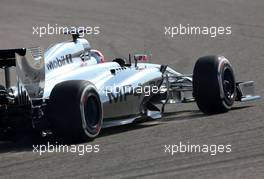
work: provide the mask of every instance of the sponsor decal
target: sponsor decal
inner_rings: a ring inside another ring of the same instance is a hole
[[[57,56],[56,60],[51,60],[53,61],[48,62],[46,66],[48,70],[52,70],[63,66],[69,64],[73,63],[72,56],[71,54],[66,54],[68,55],[62,56],[59,58]]]

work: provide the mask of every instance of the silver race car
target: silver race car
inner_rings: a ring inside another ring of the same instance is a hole
[[[63,141],[72,142],[93,139],[99,135],[101,128],[127,124],[144,117],[156,119],[161,118],[166,104],[196,102],[200,110],[206,114],[212,114],[226,112],[231,108],[235,101],[244,102],[260,98],[254,95],[254,81],[236,82],[230,62],[224,56],[207,56],[199,58],[194,67],[193,74],[189,75],[180,74],[166,65],[154,64],[145,62],[149,56],[143,54],[129,55],[128,60],[117,58],[110,62],[105,62],[104,57],[100,51],[92,49],[88,41],[79,37],[78,33],[70,33],[74,40],[55,44],[48,48],[43,55],[41,48],[28,48],[0,50],[0,67],[5,75],[5,85],[0,85],[0,132],[4,133],[10,130],[33,129],[45,133],[50,132]],[[17,77],[15,84],[10,78],[13,68]]]

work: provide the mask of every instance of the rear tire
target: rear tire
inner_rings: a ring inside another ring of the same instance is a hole
[[[52,91],[50,95],[50,99],[48,105],[48,118],[50,122],[53,133],[60,139],[64,142],[69,143],[81,142],[94,139],[99,134],[102,127],[102,107],[99,96],[94,85],[87,81],[73,80],[75,81],[68,81],[57,84]]]
[[[232,106],[235,100],[236,94],[236,87],[234,74],[230,63],[225,57],[221,56],[205,56],[207,57],[202,57],[198,59],[195,65],[193,73],[193,95],[200,110],[207,114],[211,114],[227,112]]]
[[[6,88],[2,85],[0,83],[0,90],[6,90]]]

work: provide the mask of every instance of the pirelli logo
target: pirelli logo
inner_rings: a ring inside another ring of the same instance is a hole
[[[59,57],[61,58],[56,58],[56,60],[53,60],[48,63],[47,64],[46,66],[48,70],[52,70],[63,66],[69,64],[73,63],[72,56],[71,54],[68,54],[64,56]]]

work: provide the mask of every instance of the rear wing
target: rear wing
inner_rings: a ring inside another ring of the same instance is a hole
[[[0,68],[3,69],[4,69],[5,83],[6,88],[9,88],[10,86],[10,67],[15,66],[16,66],[16,58],[15,54],[17,53],[21,55],[21,56],[25,55],[26,51],[26,49],[22,48],[18,49],[10,49],[0,50]]]
[[[44,89],[45,73],[44,59],[42,54],[42,50],[38,47],[32,47],[34,48],[30,48],[10,49],[0,50],[0,68],[4,69],[5,75],[5,84],[6,88],[10,88],[10,67],[11,67],[15,66],[16,68],[17,82],[18,92],[23,89],[25,88],[27,91],[28,95],[32,98],[38,98],[42,97],[43,89]]]
[[[16,61],[15,57],[16,57],[15,55],[16,53],[22,56],[24,56],[26,52],[26,49],[25,48],[21,48],[19,49],[10,49],[0,50],[0,68],[4,68],[14,66],[16,66],[16,62],[14,61]]]

